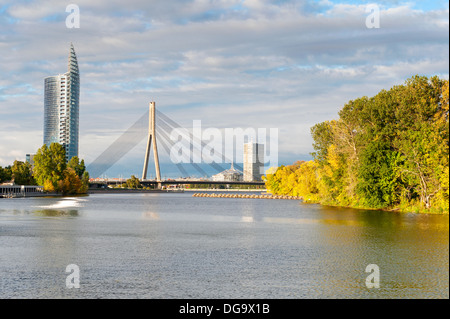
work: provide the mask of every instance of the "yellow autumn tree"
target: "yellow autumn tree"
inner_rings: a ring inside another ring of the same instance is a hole
[[[293,195],[302,197],[306,201],[313,201],[313,202],[318,200],[319,189],[318,170],[317,172],[318,166],[317,162],[313,161],[308,161],[299,166],[295,172],[297,179],[297,183],[293,190]]]
[[[77,194],[82,193],[83,187],[82,183],[79,177],[75,171],[75,170],[71,168],[67,168],[64,172],[64,179],[59,181],[58,182],[58,190],[65,195],[73,195]]]

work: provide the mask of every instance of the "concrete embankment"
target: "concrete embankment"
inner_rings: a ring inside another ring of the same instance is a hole
[[[224,198],[247,198],[268,199],[278,199],[297,200],[301,200],[302,198],[303,197],[293,196],[281,195],[259,194],[261,195],[255,194],[228,194],[206,193],[195,193],[191,196],[194,197],[203,197]]]

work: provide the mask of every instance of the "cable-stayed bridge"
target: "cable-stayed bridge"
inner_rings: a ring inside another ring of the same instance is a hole
[[[169,117],[156,109],[154,102],[150,102],[150,108],[132,125],[90,164],[88,165],[87,170],[92,178],[100,177],[104,173],[147,137],[147,145],[142,175],[140,179],[142,184],[147,185],[156,184],[159,188],[163,184],[225,184],[264,185],[262,181],[247,182],[239,181],[228,182],[222,181],[223,182],[204,180],[186,180],[190,176],[184,166],[180,163],[174,163],[183,179],[175,180],[172,179],[164,181],[160,178],[159,157],[157,145],[162,147],[162,149],[169,157],[174,148],[176,141],[171,140],[171,135],[174,130],[181,132],[186,135],[186,141],[190,141],[188,145],[183,145],[194,154],[202,154],[202,150],[208,146],[203,141],[196,139],[192,132],[184,128]],[[155,166],[156,180],[147,180],[147,169],[152,146],[153,146],[153,159]],[[218,149],[214,149],[215,157],[222,159],[222,163],[233,163],[233,159],[229,158]],[[208,176],[207,172],[197,163],[191,160],[188,164],[202,176]],[[207,164],[217,173],[221,172],[225,169],[217,163],[213,161]],[[234,162],[233,166],[242,172],[242,167]]]

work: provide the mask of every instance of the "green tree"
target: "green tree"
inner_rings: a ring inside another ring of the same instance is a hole
[[[397,134],[392,145],[405,159],[402,169],[403,173],[409,175],[409,180],[413,184],[407,185],[413,189],[413,194],[418,196],[422,205],[427,209],[439,206],[448,210],[448,182],[443,180],[448,177],[449,165],[449,148],[448,95],[448,80],[441,80],[437,77],[428,78],[416,76],[407,81],[405,86],[396,88],[396,96],[399,100],[395,125]]]
[[[71,158],[67,164],[67,167],[72,168],[80,178],[82,177],[86,169],[86,167],[82,158],[81,162],[77,156],[75,156]]]
[[[391,151],[389,145],[382,141],[375,141],[367,146],[362,153],[358,172],[359,180],[357,187],[361,205],[366,207],[377,208],[385,208],[394,205],[399,197],[398,189],[401,185],[399,182],[398,170],[396,168],[401,161],[401,154]]]
[[[19,161],[16,160],[11,168],[12,177],[14,180],[15,184],[22,185],[35,185],[35,181],[32,175],[32,171],[31,164],[27,162],[23,162]]]
[[[330,121],[324,121],[326,122],[319,123],[315,125],[311,128],[311,134],[314,140],[313,147],[316,150],[312,154],[315,159],[319,161],[324,161],[327,155],[327,151],[329,147],[333,143],[334,139],[332,129],[332,125]]]
[[[128,180],[127,178],[126,184],[127,188],[135,189],[140,188],[142,188],[142,186],[139,180],[135,175],[131,175],[131,176]]]
[[[50,147],[47,147],[45,144],[39,149],[34,157],[34,169],[33,171],[35,179],[39,185],[43,185],[45,190],[50,190],[50,185],[53,185],[53,189],[58,190],[58,181],[63,180],[64,178],[64,172],[67,166],[65,156],[65,150],[63,146],[57,143],[51,143]]]
[[[77,194],[86,193],[89,187],[89,174],[86,170],[83,158],[81,161],[77,156],[73,157],[66,165],[65,151],[64,147],[57,143],[52,143],[49,148],[44,144],[37,152],[34,158],[35,166],[33,171],[35,179],[39,185],[43,185],[45,190],[51,192],[60,192],[64,194]]]
[[[5,181],[10,181],[12,179],[12,175],[11,166],[9,166],[2,168],[0,165],[0,183],[7,182]]]
[[[86,193],[88,191],[89,187],[89,179],[90,177],[88,172],[86,171],[84,171],[81,177],[81,190],[80,188],[81,193]],[[83,159],[82,161],[84,162]]]

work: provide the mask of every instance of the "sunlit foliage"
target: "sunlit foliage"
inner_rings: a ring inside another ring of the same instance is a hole
[[[419,211],[448,213],[449,208],[449,82],[435,77],[414,76],[401,85],[395,86],[388,91],[383,90],[373,97],[364,97],[348,102],[340,111],[338,120],[326,121],[315,125],[311,130],[314,141],[314,160],[281,167],[265,176],[266,186],[271,193],[302,196],[307,200],[333,205],[382,209],[398,209],[406,211]]]

